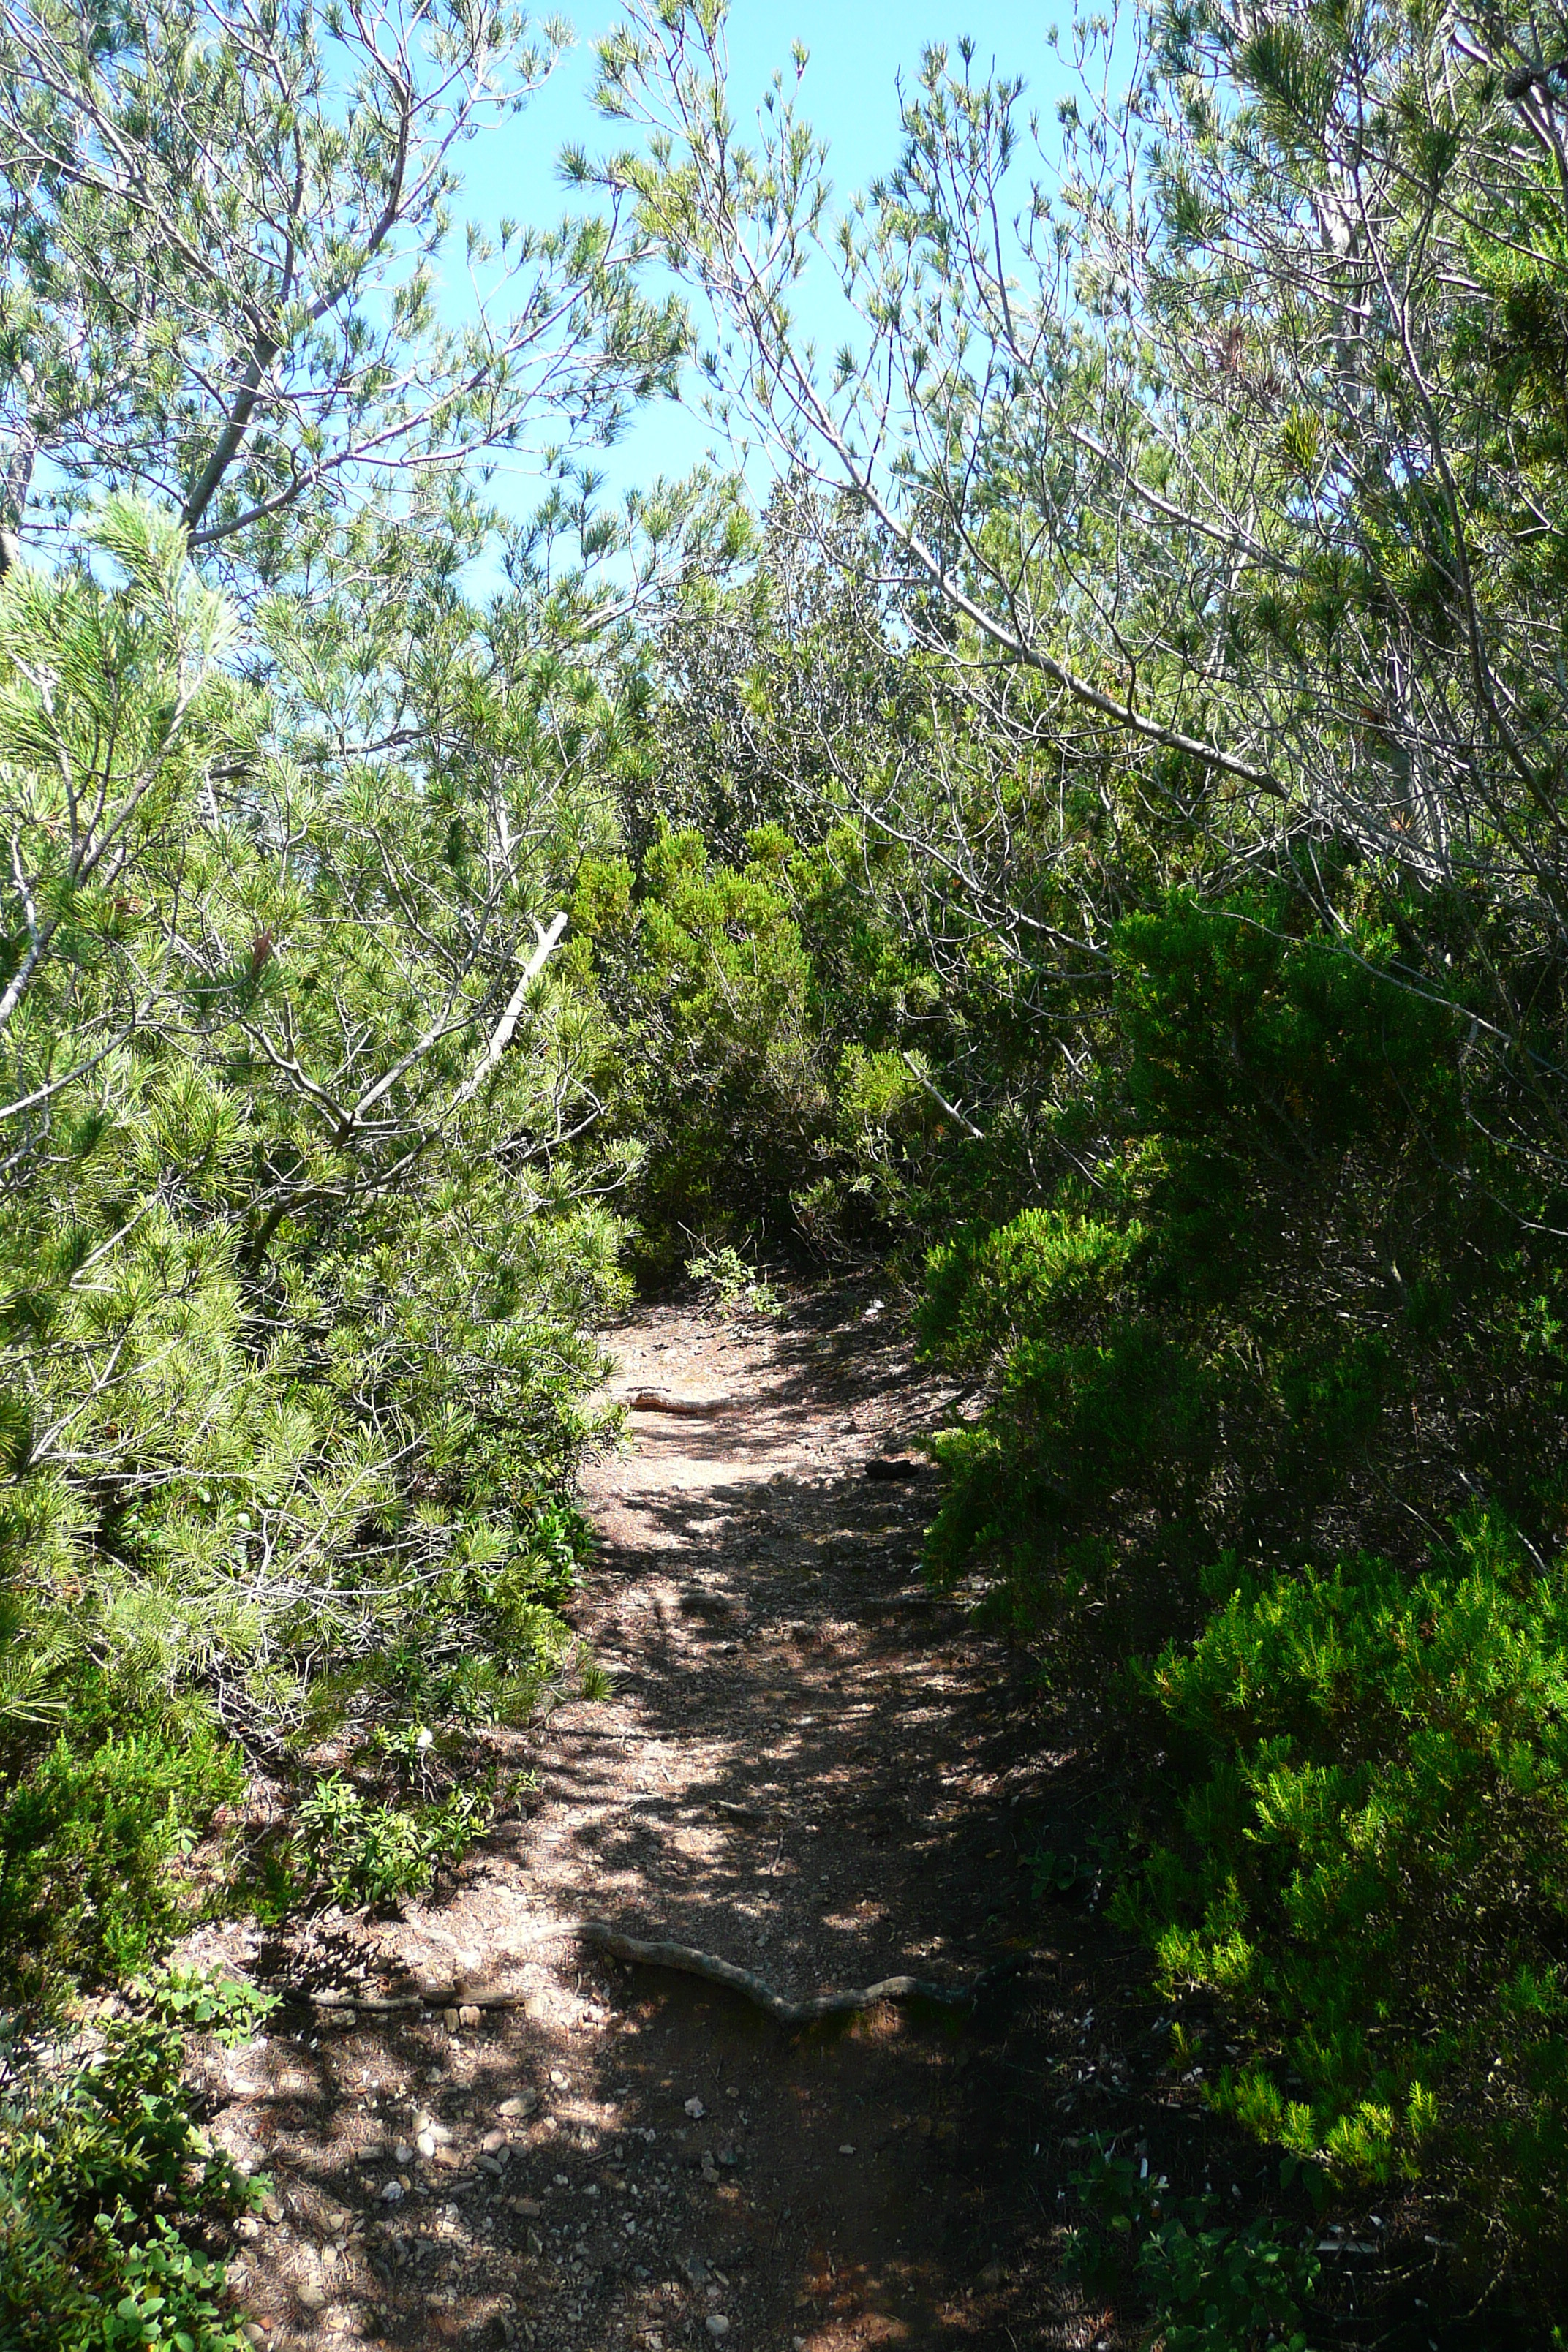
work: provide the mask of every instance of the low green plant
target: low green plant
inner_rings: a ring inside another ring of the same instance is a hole
[[[1085,1841],[1086,1852],[1068,1851],[1040,1845],[1024,1858],[1030,1874],[1031,1890],[1035,1901],[1069,1900],[1098,1904],[1108,1878],[1115,1872],[1117,1840],[1096,1831]]]
[[[1215,1995],[1253,2053],[1212,2086],[1214,2103],[1256,2133],[1352,2181],[1416,2178],[1447,2189],[1471,2226],[1547,2242],[1568,2190],[1568,1597],[1561,1573],[1537,1565],[1502,1525],[1477,1513],[1417,1577],[1364,1555],[1331,1568],[1247,1576],[1227,1559],[1211,1579],[1216,1611],[1199,1638],[1132,1672],[1133,1688],[1157,1714],[1171,1806],[1163,1837],[1117,1897],[1117,1916],[1149,1939],[1167,1990]]]
[[[14,1998],[37,2000],[69,1976],[102,1979],[142,1966],[190,1915],[195,1899],[174,1868],[220,1805],[237,1801],[245,1784],[240,1757],[204,1715],[189,1707],[178,1717],[121,1731],[94,1731],[90,1687],[78,1696],[86,1704],[87,1729],[64,1730],[22,1773],[0,1806],[0,1976]]]
[[[14,2039],[0,2052],[0,2339],[17,2352],[241,2352],[246,2337],[229,2305],[225,2266],[186,2244],[181,2230],[246,2210],[266,2193],[265,2177],[247,2178],[201,2132],[183,2077],[187,2032],[197,2030],[231,2043],[249,2036],[272,2002],[250,1988],[174,1971],[143,1980],[134,1989],[135,2011],[108,2021],[100,2047],[59,2053]]]
[[[1289,2234],[1272,2220],[1257,2220],[1239,2229],[1219,2221],[1220,2202],[1210,2191],[1195,2197],[1173,2196],[1166,2178],[1152,2176],[1147,2160],[1138,2164],[1101,2146],[1092,2165],[1074,2179],[1087,2219],[1068,2238],[1068,2269],[1096,2286],[1114,2287],[1131,2264],[1150,2314],[1142,2341],[1172,2352],[1307,2352],[1306,2315],[1321,2270],[1312,2232]]]
[[[593,1557],[596,1539],[591,1523],[578,1507],[556,1494],[533,1502],[523,1518],[527,1554],[541,1596],[557,1604],[576,1589],[581,1572]]]
[[[230,2049],[246,2042],[279,2005],[279,1997],[237,1979],[216,1978],[203,1970],[174,1964],[130,1981],[130,1996],[145,2005],[148,2014],[162,2027],[205,2033]]]
[[[686,1274],[693,1281],[713,1292],[718,1307],[726,1313],[740,1309],[775,1319],[783,1313],[783,1301],[766,1279],[756,1273],[731,1244],[700,1251],[686,1262]]]
[[[578,1695],[583,1700],[594,1703],[604,1703],[611,1697],[614,1686],[611,1675],[605,1667],[590,1656],[584,1655],[578,1666]]]
[[[298,1843],[305,1884],[324,1888],[334,1901],[345,1904],[387,1904],[427,1890],[438,1867],[458,1864],[492,1818],[495,1800],[491,1785],[455,1790],[437,1801],[405,1806],[370,1801],[341,1771],[323,1776],[297,1810]]]

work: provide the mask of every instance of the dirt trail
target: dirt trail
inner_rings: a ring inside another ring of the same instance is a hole
[[[469,1860],[453,1890],[393,1923],[330,1917],[289,1949],[243,1954],[346,1992],[460,1973],[522,1999],[449,2034],[438,2011],[342,2021],[295,2010],[265,2042],[209,2062],[215,2137],[274,2171],[277,2191],[239,2256],[259,2342],[536,2347],[542,2352],[700,2347],[1066,2347],[1109,2341],[1110,2315],[1078,2310],[1054,2282],[1053,2240],[1076,2137],[1051,2138],[1083,2101],[1126,2099],[1125,2061],[1084,2008],[1083,1969],[1065,1948],[1045,1951],[1022,1858],[1051,1808],[1071,1802],[1072,1755],[1045,1753],[1019,1660],[921,1591],[915,1565],[930,1482],[868,1476],[866,1466],[942,1419],[952,1398],[920,1378],[864,1283],[796,1301],[777,1325],[649,1308],[608,1337],[621,1397],[649,1390],[724,1402],[710,1418],[634,1413],[630,1450],[593,1466],[582,1492],[603,1544],[574,1617],[614,1679],[608,1701],[567,1703],[509,1750],[538,1770],[538,1793]],[[1015,1949],[1035,1956],[973,2011],[879,2008],[847,2025],[786,2033],[740,1997],[666,1971],[624,1966],[541,1930],[579,1914],[706,1948],[795,1996],[903,1970],[949,1980]],[[208,1939],[210,1958],[242,1956],[232,1935]]]

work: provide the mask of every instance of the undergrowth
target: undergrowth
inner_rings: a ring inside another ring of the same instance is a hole
[[[248,2039],[272,2002],[247,1987],[173,1971],[132,1985],[130,2013],[110,2016],[96,2037],[84,2030],[52,2044],[13,2036],[0,2050],[0,2339],[19,2352],[245,2352],[248,2342],[230,2305],[225,2266],[188,2242],[191,2232],[258,2205],[270,2185],[264,2176],[246,2177],[202,2132],[182,2076],[188,2034],[195,2030],[231,2044]]]
[[[1166,2352],[1308,2352],[1308,2316],[1321,2271],[1314,2230],[1259,2219],[1239,2227],[1221,2220],[1221,2200],[1211,2192],[1184,2197],[1173,2193],[1166,2178],[1102,2145],[1073,2182],[1085,2217],[1068,2236],[1064,2266],[1093,2290],[1113,2292],[1131,2284],[1147,2315],[1140,2341]]]

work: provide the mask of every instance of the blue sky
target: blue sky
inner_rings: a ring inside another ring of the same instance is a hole
[[[961,35],[975,41],[974,70],[1022,75],[1026,82],[1024,111],[1037,106],[1044,124],[1068,85],[1066,68],[1047,44],[1053,11],[1012,0],[734,0],[729,24],[732,111],[744,125],[775,68],[791,74],[791,41],[802,40],[811,55],[796,104],[828,143],[836,201],[843,202],[895,163],[899,145],[898,77],[912,78],[926,45],[942,39],[954,51]],[[606,1],[575,16],[576,44],[548,87],[518,122],[481,134],[464,151],[467,209],[477,218],[557,216],[568,201],[558,176],[555,159],[566,142],[595,147],[621,143],[621,126],[601,123],[587,100],[593,76],[592,40],[615,22],[619,11]],[[683,470],[702,455],[708,438],[700,421],[662,402],[645,410],[603,463],[609,482],[617,488]],[[802,300],[802,314],[824,341],[837,341],[834,288],[826,284]],[[528,504],[528,483],[493,486],[504,503]]]

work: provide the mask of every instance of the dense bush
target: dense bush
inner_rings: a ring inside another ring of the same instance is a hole
[[[294,758],[279,700],[239,686],[237,617],[195,574],[181,531],[142,507],[110,501],[91,565],[13,569],[0,587],[0,769],[39,898],[0,956],[9,983],[10,1153],[0,1184],[5,1245],[0,1292],[0,1977],[14,1992],[139,1965],[179,1924],[178,1859],[258,1761],[278,1773],[329,1734],[355,1748],[382,1730],[521,1717],[572,1648],[558,1614],[584,1536],[562,1490],[590,1430],[579,1408],[599,1361],[586,1325],[621,1289],[618,1223],[542,1148],[592,1050],[542,979],[515,1003],[529,1050],[485,1057],[515,979],[513,926],[547,887],[542,868],[475,861],[506,768],[413,783]],[[79,876],[60,866],[74,825]]]
[[[1542,1388],[1561,1382],[1563,1275],[1550,1229],[1552,1195],[1528,1166],[1499,1152],[1474,1115],[1484,1079],[1464,1066],[1461,1029],[1401,970],[1390,929],[1362,911],[1350,956],[1285,892],[1205,907],[1185,895],[1120,926],[1094,1087],[1063,1103],[1053,1122],[1065,1165],[1049,1204],[942,1246],[930,1261],[922,1334],[931,1351],[994,1374],[994,1398],[982,1420],[940,1442],[952,1481],[931,1555],[945,1573],[989,1560],[1020,1619],[1050,1620],[1060,1591],[1076,1592],[1088,1550],[1104,1559],[1103,1588],[1198,1607],[1193,1572],[1218,1546],[1342,1540],[1346,1527],[1409,1558],[1412,1507],[1439,1525],[1479,1481],[1548,1540],[1559,1523],[1564,1429],[1538,1420]]]
[[[1364,893],[1350,919],[1352,955],[1285,892],[1203,907],[1184,894],[1120,926],[1095,1081],[1056,1116],[1065,1162],[1046,1204],[963,1233],[931,1255],[920,1329],[927,1349],[986,1379],[984,1411],[933,1441],[949,1482],[927,1546],[933,1574],[977,1577],[1059,1677],[1134,1662],[1122,1681],[1129,1759],[1152,1755],[1145,1853],[1123,1883],[1119,1916],[1147,1938],[1168,1994],[1219,2002],[1240,2057],[1208,2094],[1246,2126],[1345,2182],[1418,2179],[1452,2200],[1461,2231],[1548,2259],[1568,2160],[1563,1714],[1568,1658],[1563,1580],[1564,1275],[1555,1180],[1546,1155],[1500,1145],[1508,1082],[1468,1055],[1460,1024],[1412,982],[1394,934],[1415,918]]]
[[[734,868],[712,860],[700,835],[665,831],[651,843],[637,874],[624,859],[584,866],[574,910],[579,971],[595,975],[622,1041],[616,1113],[641,1156],[633,1191],[645,1255],[667,1274],[685,1262],[693,1242],[748,1232],[778,1241],[788,1236],[791,1193],[826,1156],[832,1140],[830,1073],[810,1011],[812,970],[786,883],[790,844],[774,832],[753,835],[747,865]]]
[[[178,1867],[219,1806],[240,1799],[246,1778],[238,1753],[194,1706],[185,1707],[184,1720],[166,1718],[125,1730],[61,1731],[52,1746],[20,1773],[0,1808],[0,1985],[12,1999],[40,1999],[59,1979],[80,1975],[111,1980],[139,1967],[193,1915],[203,1896],[179,1875]]]
[[[1474,2236],[1491,2226],[1553,2240],[1568,2182],[1568,1600],[1560,1570],[1545,1570],[1497,1523],[1478,1514],[1419,1574],[1363,1555],[1321,1569],[1247,1575],[1229,1562],[1210,1579],[1215,1612],[1196,1641],[1135,1670],[1135,1682],[1158,1713],[1175,1804],[1170,1832],[1119,1899],[1122,1917],[1150,1937],[1169,1990],[1212,1991],[1248,2033],[1257,2054],[1219,2079],[1216,2102],[1265,2137],[1349,2179],[1443,2179]]]

